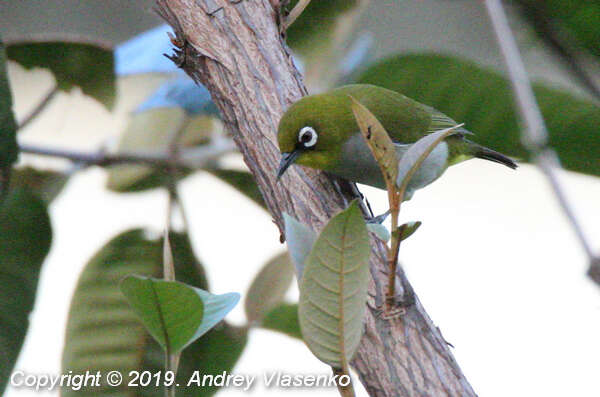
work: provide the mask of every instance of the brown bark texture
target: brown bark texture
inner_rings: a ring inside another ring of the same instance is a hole
[[[294,65],[279,28],[279,14],[274,0],[157,0],[157,11],[174,29],[176,36],[172,41],[176,46],[174,59],[196,82],[204,84],[208,88],[260,189],[276,224],[283,234],[282,212],[286,212],[316,230],[320,230],[333,215],[347,206],[354,197],[345,183],[330,178],[322,173],[297,166],[291,167],[280,182],[276,183],[276,172],[280,158],[276,137],[278,121],[288,106],[306,93],[301,76]],[[402,315],[388,316],[382,314],[387,273],[386,250],[382,242],[372,237],[372,251],[370,264],[371,274],[365,330],[359,349],[351,363],[370,396],[475,396],[474,392],[455,361],[437,327],[432,323],[418,299]],[[410,286],[403,273],[398,272],[403,286]]]

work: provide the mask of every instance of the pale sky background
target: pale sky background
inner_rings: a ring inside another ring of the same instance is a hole
[[[439,181],[417,193],[412,201],[402,207],[402,221],[422,220],[423,227],[403,245],[400,256],[417,294],[446,339],[454,345],[454,354],[475,391],[482,396],[598,396],[597,370],[600,351],[600,291],[586,277],[587,261],[570,227],[562,216],[543,176],[534,168],[525,164],[516,171],[476,159],[452,168]],[[15,368],[28,372],[58,374],[67,312],[72,292],[83,265],[107,241],[124,230],[140,226],[162,231],[166,198],[161,191],[135,194],[116,194],[104,190],[105,175],[102,170],[92,169],[77,174],[50,207],[54,232],[53,246],[42,272],[36,304],[25,346]],[[183,185],[183,199],[192,224],[191,236],[197,253],[207,269],[213,293],[237,291],[243,294],[259,268],[273,255],[285,249],[268,214],[213,177],[203,174],[188,178]],[[49,110],[21,136],[21,140],[91,150],[124,128],[130,108],[146,94],[158,83],[159,79],[142,80],[131,78],[119,82],[120,102],[112,114],[78,92],[60,94]],[[395,42],[409,42],[420,48],[436,49],[441,44],[424,41],[431,31],[439,33],[440,40],[454,44],[450,50],[483,57],[488,64],[499,65],[495,48],[485,36],[487,24],[480,19],[486,16],[470,2],[445,2],[447,10],[442,17],[431,9],[437,2],[425,1],[410,9],[420,22],[409,21],[399,5],[388,2],[400,20],[388,17],[392,12],[366,15],[363,27],[377,29],[377,42],[389,42],[392,27],[396,28]],[[234,373],[258,375],[276,370],[291,374],[329,374],[329,368],[317,360],[302,343],[274,332],[254,330]],[[600,179],[562,171],[560,178],[595,249],[600,252]],[[9,69],[18,118],[23,117],[52,82],[48,73],[41,71],[26,72],[12,63]],[[336,396],[336,390],[265,390],[260,379],[250,395],[263,396],[313,395]],[[379,213],[386,208],[386,194],[366,187],[364,192]],[[7,397],[56,395],[8,388]],[[234,324],[244,324],[243,303],[227,317]],[[531,64],[538,74],[556,69],[545,62]],[[234,389],[225,389],[220,396],[249,395]],[[560,83],[567,80],[550,71],[546,76]],[[238,155],[227,158],[228,164],[241,164]],[[291,287],[290,300],[298,297],[295,286]],[[538,59],[539,53],[529,51],[527,56]]]

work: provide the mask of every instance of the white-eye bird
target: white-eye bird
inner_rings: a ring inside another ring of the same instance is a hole
[[[294,103],[281,118],[278,129],[278,142],[282,157],[277,175],[278,180],[293,163],[322,170],[350,181],[386,189],[385,183],[378,164],[362,136],[351,107],[351,96],[366,107],[381,123],[395,145],[398,158],[415,142],[429,133],[456,126],[456,122],[442,113],[391,90],[371,85],[356,84],[344,86],[322,94],[307,96]],[[472,158],[479,158],[503,164],[513,169],[517,167],[514,161],[502,154],[467,140],[465,136],[471,132],[459,127],[457,133],[448,137],[433,150],[409,182],[404,200],[410,199],[414,191],[433,182],[451,165]]]

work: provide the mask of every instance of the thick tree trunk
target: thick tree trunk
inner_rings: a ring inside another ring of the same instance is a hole
[[[275,0],[157,0],[159,12],[174,29],[178,38],[172,41],[180,47],[175,60],[197,82],[204,84],[210,91],[249,168],[254,175],[277,226],[283,231],[282,211],[285,211],[318,231],[332,215],[346,206],[353,197],[348,193],[341,193],[340,185],[323,174],[312,170],[292,167],[278,184],[275,179],[276,171],[280,158],[276,137],[277,123],[286,108],[307,92],[278,31],[278,14],[274,8]],[[377,308],[382,307],[386,277],[385,247],[379,240],[372,239],[370,296],[367,309],[365,333],[352,365],[371,396],[413,396],[417,395],[438,396],[442,395],[471,396],[475,394],[455,361],[439,331],[429,318],[418,300],[401,315],[391,318],[383,317]]]

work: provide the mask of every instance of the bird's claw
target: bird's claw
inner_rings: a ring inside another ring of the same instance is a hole
[[[387,210],[386,212],[377,216],[371,218],[367,220],[367,223],[374,224],[382,224],[385,220],[390,214],[390,210]]]

